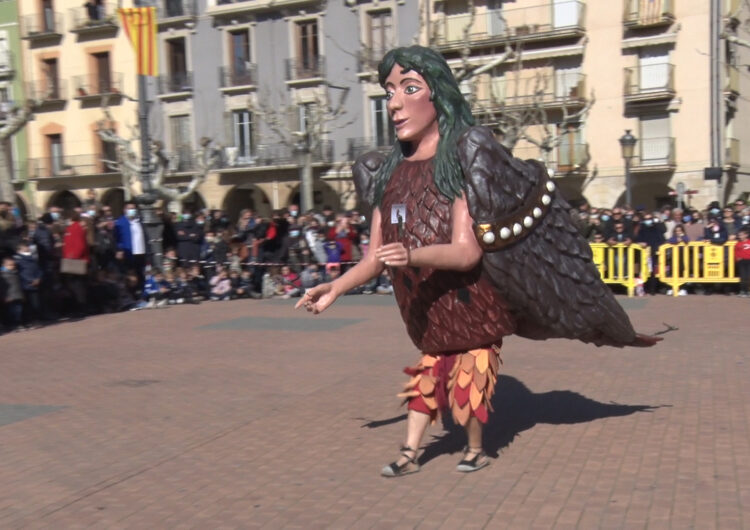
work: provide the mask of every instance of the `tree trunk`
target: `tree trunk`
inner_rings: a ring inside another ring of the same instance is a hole
[[[308,149],[303,156],[303,164],[300,170],[300,208],[303,213],[313,209],[313,182],[312,159],[312,154]]]
[[[6,144],[9,140],[6,138],[1,140],[0,141],[0,201],[7,201],[14,205],[15,205],[15,194],[12,183],[12,175],[8,170],[5,152]]]

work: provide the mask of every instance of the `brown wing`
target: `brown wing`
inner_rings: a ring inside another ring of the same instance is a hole
[[[515,243],[494,252],[486,252],[483,259],[484,271],[503,297],[508,301],[518,321],[517,334],[532,339],[543,339],[561,337],[581,340],[599,345],[650,345],[656,341],[636,334],[627,315],[603,282],[592,260],[592,253],[586,240],[582,238],[568,212],[569,206],[556,192],[547,214],[529,234]],[[458,143],[458,153],[465,179],[465,189],[470,213],[476,223],[488,223],[515,213],[545,175],[543,164],[515,159],[506,148],[498,144],[491,132],[483,127],[472,127],[463,134]]]
[[[374,178],[386,157],[381,152],[373,151],[364,154],[357,158],[352,169],[353,176],[356,192],[360,199],[370,205],[374,205]]]

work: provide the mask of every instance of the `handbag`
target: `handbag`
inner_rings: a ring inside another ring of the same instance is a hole
[[[84,259],[80,259],[62,258],[60,266],[60,272],[65,274],[82,275],[86,275],[88,272],[88,262]]]

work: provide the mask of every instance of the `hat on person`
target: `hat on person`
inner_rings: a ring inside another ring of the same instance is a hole
[[[52,216],[49,212],[47,212],[41,216],[41,221],[45,224],[53,224],[54,220]]]

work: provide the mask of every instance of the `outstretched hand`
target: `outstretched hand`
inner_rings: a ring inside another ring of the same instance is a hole
[[[323,311],[333,303],[338,297],[333,288],[331,283],[324,283],[312,288],[308,289],[297,304],[295,306],[295,310],[303,306],[308,311],[317,314]]]
[[[401,267],[409,265],[410,257],[410,251],[400,242],[387,244],[376,249],[375,252],[378,260],[387,266],[397,267]]]

